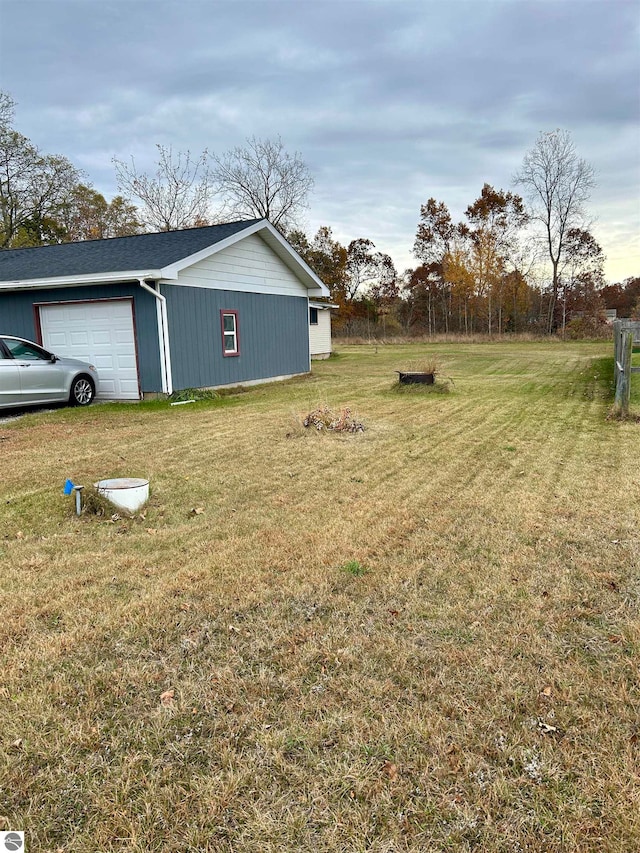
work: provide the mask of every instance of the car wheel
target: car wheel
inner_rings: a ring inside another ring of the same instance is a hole
[[[70,394],[70,404],[77,406],[87,406],[93,401],[95,393],[95,388],[93,383],[87,376],[80,376],[75,378],[72,384]]]

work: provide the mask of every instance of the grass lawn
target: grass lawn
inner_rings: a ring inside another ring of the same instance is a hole
[[[246,391],[219,401],[170,408],[166,404],[114,405],[36,414],[0,426],[0,651],[0,829],[24,830],[31,851],[265,851],[628,851],[640,849],[640,700],[638,674],[640,582],[640,423],[606,420],[611,401],[612,347],[608,343],[453,344],[344,348],[307,378]],[[153,497],[143,514],[133,519],[73,513],[73,500],[61,494],[66,477],[84,484],[115,476],[148,476]],[[301,417],[320,404],[351,408],[367,429],[353,436],[304,430]],[[435,354],[453,381],[449,391],[394,387],[395,371]],[[640,377],[634,377],[633,410],[640,415]]]

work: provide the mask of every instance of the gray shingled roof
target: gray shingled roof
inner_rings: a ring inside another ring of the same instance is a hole
[[[184,230],[137,235],[133,236],[29,248],[0,251],[0,280],[5,282],[117,272],[151,270],[160,269],[192,255],[229,237],[260,221],[255,219]]]

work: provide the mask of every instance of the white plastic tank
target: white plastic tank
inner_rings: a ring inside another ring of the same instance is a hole
[[[98,492],[115,506],[129,513],[133,513],[140,509],[147,501],[149,497],[149,480],[134,478],[101,479],[95,486]]]

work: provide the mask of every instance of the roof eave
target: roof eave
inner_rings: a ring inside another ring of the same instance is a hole
[[[80,275],[8,281],[0,282],[0,291],[40,289],[55,287],[71,287],[86,284],[106,284],[119,282],[138,281],[142,279],[156,280],[163,277],[160,270],[147,270],[136,271],[123,271],[111,273],[96,273]]]

